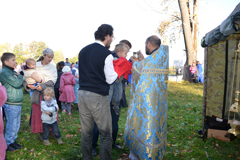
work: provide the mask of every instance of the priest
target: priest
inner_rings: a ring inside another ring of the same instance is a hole
[[[140,56],[138,60],[132,57],[130,58],[133,62],[130,95],[128,112],[124,136],[125,143],[130,148],[130,153],[129,158],[132,160],[143,160],[148,159],[155,160],[162,159],[166,152],[167,136],[167,92],[169,67],[168,56],[168,46],[161,45],[161,39],[154,35],[147,38],[145,45],[146,50],[146,54],[149,55],[147,58],[143,59],[140,51]]]

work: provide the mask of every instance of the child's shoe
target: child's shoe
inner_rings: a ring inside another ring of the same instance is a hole
[[[120,110],[119,106],[113,106],[113,110],[114,109],[116,114],[119,115],[120,115]]]
[[[68,114],[70,117],[71,113],[71,112],[69,112]]]
[[[62,112],[66,113],[64,112],[66,112],[65,108]]]
[[[58,144],[64,144],[62,140],[61,139],[60,137],[59,139],[57,139]]]
[[[43,143],[44,145],[49,146],[50,144],[49,140],[44,140]]]

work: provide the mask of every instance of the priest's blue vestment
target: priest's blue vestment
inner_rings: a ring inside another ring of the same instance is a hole
[[[167,101],[167,88],[168,84],[169,64],[169,51],[168,46],[162,45],[149,56],[143,60],[139,62],[134,62],[132,70],[131,88],[130,95],[128,112],[124,136],[125,143],[129,147],[131,151],[138,155],[141,160],[155,160],[162,159],[166,152],[167,136],[167,110],[168,106]]]

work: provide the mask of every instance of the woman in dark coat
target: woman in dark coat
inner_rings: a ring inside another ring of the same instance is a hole
[[[59,95],[60,81],[61,75],[63,74],[62,69],[63,68],[65,64],[64,61],[61,61],[57,63],[57,76],[58,74],[57,80],[54,86],[55,97],[59,108],[61,109],[59,110],[63,109],[61,107],[61,101],[59,99],[60,93]]]

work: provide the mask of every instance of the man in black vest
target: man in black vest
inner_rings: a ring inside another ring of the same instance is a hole
[[[108,100],[109,86],[111,84],[116,80],[118,76],[113,67],[113,57],[110,50],[108,50],[113,39],[113,27],[107,24],[102,24],[95,33],[95,38],[96,42],[89,45],[85,47],[80,51],[79,56],[79,92],[78,99],[80,120],[82,129],[81,132],[81,139],[82,159],[92,159],[92,143],[94,120],[100,132],[100,160],[111,160],[112,136],[112,122],[110,109],[110,105]]]
[[[119,145],[115,143],[117,138],[118,130],[118,123],[120,115],[115,113],[115,111],[111,102],[110,103],[110,107],[112,119],[112,136],[113,142],[112,147],[116,149],[121,149],[123,148]],[[98,145],[97,143],[98,141],[99,131],[95,123],[94,125],[93,133],[92,150],[92,156],[96,156],[97,154],[97,153],[96,149]],[[122,86],[123,92],[121,102],[119,107],[121,108],[121,106],[127,107],[127,103],[125,93],[125,84],[127,80],[123,79],[122,82]],[[131,44],[128,40],[122,40],[118,43],[122,43],[126,45],[127,45],[128,49],[131,49],[132,45]],[[116,51],[112,51],[113,58],[114,57],[120,58],[119,57],[115,52]]]

